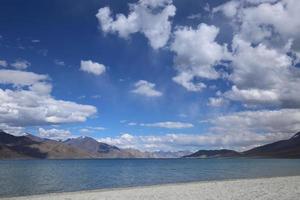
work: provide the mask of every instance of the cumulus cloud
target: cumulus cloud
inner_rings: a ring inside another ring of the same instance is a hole
[[[104,73],[106,69],[106,67],[102,64],[88,60],[86,61],[82,60],[81,63],[80,70],[96,75],[100,75]]]
[[[12,70],[6,70],[2,69],[1,71],[0,69],[0,84],[12,84],[15,86],[28,86],[33,85],[40,82],[44,82],[47,81],[48,77],[47,75],[37,74],[32,72],[28,72]]]
[[[10,64],[11,66],[17,69],[22,70],[26,69],[27,68],[32,64],[26,60],[16,60],[15,62]]]
[[[240,1],[232,0],[216,8],[212,12],[223,12],[226,16],[230,18],[230,22],[234,27],[234,35],[231,46],[232,48],[228,73],[226,77],[232,84],[231,90],[225,92],[223,97],[234,101],[240,101],[247,107],[265,107],[290,108],[300,108],[300,99],[298,94],[300,91],[300,68],[295,66],[299,61],[300,39],[299,35],[300,25],[298,18],[300,17],[299,12],[300,5],[299,1],[291,0],[258,0],[252,1],[248,0]]]
[[[225,16],[231,18],[235,16],[238,12],[238,9],[240,5],[240,3],[241,2],[233,0],[235,1],[229,1],[217,7],[213,8],[213,13],[218,12],[223,12]]]
[[[82,122],[97,112],[97,110],[94,106],[78,104],[70,101],[58,100],[51,96],[52,85],[48,81],[48,76],[29,72],[9,70],[0,70],[0,84],[8,86],[12,84],[13,88],[0,89],[0,123],[15,127],[23,127],[39,125],[44,125],[65,123],[78,122]]]
[[[38,131],[38,135],[43,138],[46,138],[54,140],[65,140],[71,137],[72,137],[72,135],[70,131],[69,130],[57,129],[47,129],[39,128]]]
[[[300,15],[298,11],[300,7],[299,1],[295,0],[254,0],[256,1],[250,0],[239,1],[233,0],[226,3],[214,9],[214,13],[215,12],[221,11],[234,22],[234,25],[238,34],[245,40],[255,43],[265,42],[272,46],[278,43],[287,43],[288,40],[292,39],[295,43],[299,43],[300,39],[299,34],[300,27],[300,23],[298,19]],[[295,44],[294,46],[299,52],[299,45]]]
[[[220,75],[214,67],[223,59],[225,59],[227,55],[227,50],[226,46],[222,46],[215,41],[216,38],[219,32],[218,28],[212,25],[210,26],[206,24],[202,23],[195,30],[190,27],[179,27],[174,33],[174,40],[171,45],[171,50],[176,54],[175,61],[175,67],[178,73],[173,79],[177,83],[183,86],[189,91],[200,91],[207,86],[203,83],[196,80],[197,79],[216,79],[220,77]]]
[[[287,52],[281,51],[268,47],[262,43],[254,47],[250,43],[243,40],[236,36],[234,39],[232,44],[234,52],[232,58],[232,72],[229,76],[229,80],[233,83],[232,90],[225,92],[225,97],[236,101],[240,101],[248,105],[262,105],[286,107],[298,107],[300,106],[298,93],[300,92],[300,69],[294,66],[294,62],[293,58],[289,56]]]
[[[1,104],[0,113],[0,123],[5,123],[10,125],[19,126],[26,126],[39,125],[54,124],[65,123],[78,122],[82,122],[95,113],[96,113],[96,108],[92,106],[79,104],[73,102],[60,100],[55,99],[49,95],[42,95],[34,91],[30,90],[17,90],[15,91],[7,89],[5,90],[0,89],[0,100]]]
[[[117,33],[121,37],[128,38],[130,34],[138,33],[139,32],[145,35],[145,36],[149,41],[151,46],[155,49],[165,46],[169,39],[171,31],[171,23],[170,18],[172,18],[175,14],[176,9],[171,0],[141,0],[134,4],[130,4],[130,10],[128,16],[126,16],[123,14],[117,14],[114,20],[111,11],[109,7],[100,8],[96,16],[99,22],[101,28],[104,33]]]
[[[144,80],[138,80],[134,85],[135,88],[132,90],[130,91],[133,93],[149,97],[157,97],[162,96],[162,94],[161,92],[156,90],[155,88],[155,84]]]
[[[242,23],[240,29],[241,27],[241,35],[245,38],[249,38],[253,41],[260,41],[266,38],[273,36],[273,32],[277,32],[283,39],[288,39],[291,37],[299,39],[300,28],[300,24],[299,20],[297,20],[300,16],[299,12],[300,6],[299,1],[295,0],[282,0],[275,3],[269,2],[260,4],[256,6],[252,6],[244,8],[241,12],[241,19]]]

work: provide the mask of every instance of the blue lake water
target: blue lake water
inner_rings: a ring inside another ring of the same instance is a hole
[[[267,177],[300,175],[300,160],[278,159],[106,159],[102,160],[28,160],[6,161],[0,161],[0,196],[16,196],[48,193],[108,188],[138,186],[171,183],[198,181],[233,179]]]

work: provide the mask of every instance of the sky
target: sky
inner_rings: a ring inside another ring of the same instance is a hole
[[[89,136],[101,141],[123,148],[135,148],[146,151],[168,151],[229,148],[239,150],[243,150],[263,144],[290,137],[300,130],[300,20],[300,2],[296,0],[218,0],[214,1],[204,0],[76,0],[53,0],[49,1],[29,0],[1,0],[0,5],[0,129],[15,135],[30,133],[42,137],[59,140],[82,136]]]

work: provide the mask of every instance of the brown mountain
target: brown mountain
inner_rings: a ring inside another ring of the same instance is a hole
[[[231,150],[224,149],[222,150],[201,150],[189,155],[183,157],[188,158],[205,158],[228,157],[249,157],[272,158],[300,158],[300,132],[299,132],[292,137],[286,140],[283,140],[261,146],[242,152],[238,152]]]
[[[89,158],[92,156],[86,152],[79,149],[75,148],[54,140],[42,139],[32,135],[16,136],[11,135],[4,132],[5,131],[0,131],[0,159],[22,159],[22,158],[26,159],[30,158],[37,159],[43,159],[50,158],[48,159],[61,158]]]
[[[300,158],[300,132],[299,132],[292,137],[286,140],[283,140],[269,144],[254,148],[250,150],[243,152],[243,155],[249,157],[264,157],[285,158]]]
[[[95,155],[109,153],[109,152],[120,151],[120,150],[118,147],[106,144],[106,143],[99,142],[94,139],[93,138],[84,136],[85,137],[80,137],[76,138],[68,139],[65,141],[63,143],[68,145],[74,147],[84,150],[90,153]]]
[[[121,149],[115,146],[106,144],[106,143],[99,142],[93,138],[84,136],[85,137],[81,137],[69,139],[63,142],[63,143],[78,149],[84,150],[90,153],[93,157],[98,158],[141,158],[148,157],[145,153],[138,150],[132,149]]]
[[[117,147],[96,141],[95,139],[88,137],[81,137],[67,140],[63,142],[47,139],[40,138],[36,136],[28,134],[23,136],[14,136],[0,130],[0,159],[68,159],[91,158],[172,158],[177,157],[194,158],[192,157],[201,158],[237,157],[263,157],[286,158],[300,158],[300,132],[288,139],[257,147],[247,151],[241,152],[226,149],[218,150],[201,150],[189,155],[188,152],[165,152],[161,151],[155,152],[144,152],[134,149],[121,149]]]
[[[161,151],[157,152],[143,152],[139,150],[135,149],[121,149],[115,146],[100,142],[90,137],[81,137],[69,139],[65,141],[59,141],[42,138],[29,134],[22,136],[14,136],[4,132],[0,130],[0,159],[70,159],[93,158],[169,158],[180,157],[189,153],[185,152],[165,152]]]

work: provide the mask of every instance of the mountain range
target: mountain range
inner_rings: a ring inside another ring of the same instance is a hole
[[[81,137],[68,139],[64,141],[59,141],[48,139],[42,138],[29,134],[21,136],[16,136],[12,135],[0,130],[0,159],[85,159],[108,158],[178,158],[192,153],[189,151],[167,152],[162,151],[150,152],[143,152],[139,150],[135,149],[122,149],[115,146],[100,142],[90,137]]]
[[[271,158],[300,158],[300,132],[299,132],[292,137],[286,140],[283,140],[257,147],[254,148],[246,151],[240,152],[239,152],[232,150],[225,149],[217,150],[200,150],[192,154],[183,156],[185,158],[209,158],[232,157],[248,157]]]
[[[81,137],[68,139],[64,141],[59,141],[42,138],[29,134],[21,136],[15,136],[0,130],[0,159],[86,159],[109,158],[190,158],[215,158],[238,157],[251,157],[274,158],[300,158],[300,132],[296,134],[292,137],[286,140],[283,140],[261,146],[242,152],[227,149],[213,150],[200,150],[194,153],[189,151],[167,152],[163,151],[149,152],[145,152],[135,149],[123,149],[115,146],[100,142],[90,137]]]

